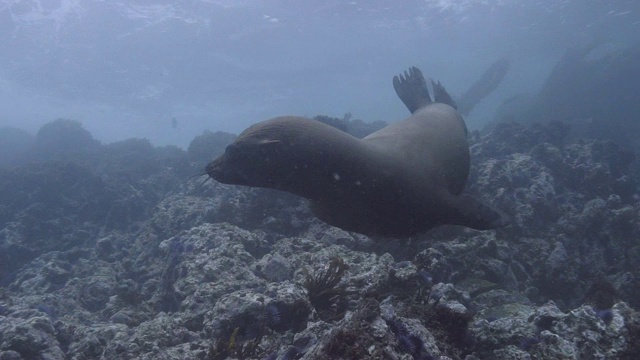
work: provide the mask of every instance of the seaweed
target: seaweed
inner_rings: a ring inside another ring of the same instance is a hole
[[[346,300],[347,290],[345,285],[339,285],[345,273],[349,268],[342,258],[337,257],[331,260],[327,268],[323,271],[318,271],[314,276],[306,272],[304,286],[307,290],[309,299],[312,305],[323,320],[337,320],[341,318],[346,310]]]

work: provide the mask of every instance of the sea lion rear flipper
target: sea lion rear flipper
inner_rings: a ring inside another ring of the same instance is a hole
[[[511,223],[510,217],[502,211],[484,203],[467,195],[464,194],[456,197],[456,211],[457,217],[455,224],[464,226],[479,230],[486,230],[498,228],[506,226]]]
[[[443,103],[448,105],[457,110],[457,105],[450,95],[448,93],[440,82],[440,81],[436,82],[430,78],[434,93],[434,101],[438,103]]]
[[[430,97],[426,82],[420,70],[415,67],[411,67],[409,70],[404,72],[404,76],[401,74],[393,77],[393,85],[396,93],[411,113],[431,103],[432,101]]]
[[[452,107],[457,110],[457,104],[449,94],[444,87],[440,82],[441,81],[436,82],[432,79],[430,79],[432,86],[434,94],[434,101],[438,103],[443,103],[448,105]],[[466,134],[468,134],[468,129],[463,119],[462,124],[464,128]]]

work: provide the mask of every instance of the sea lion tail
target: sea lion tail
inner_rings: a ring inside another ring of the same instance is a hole
[[[488,230],[508,226],[511,222],[510,217],[504,212],[467,195],[464,194],[457,197],[456,212],[457,214],[455,224],[464,226],[478,230]]]
[[[393,77],[393,85],[396,93],[412,114],[419,109],[431,103],[432,101],[430,97],[427,85],[422,73],[417,67],[411,67],[409,70],[404,72],[404,76],[401,74]]]

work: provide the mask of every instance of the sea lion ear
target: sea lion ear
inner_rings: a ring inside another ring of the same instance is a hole
[[[258,144],[263,145],[268,144],[272,144],[281,143],[281,140],[274,139],[268,140],[265,139],[258,142]]]
[[[283,143],[281,140],[273,139],[267,140],[269,139],[264,139],[266,140],[261,140],[257,143],[258,145],[258,149],[263,152],[273,153],[274,152],[280,152],[283,147]]]

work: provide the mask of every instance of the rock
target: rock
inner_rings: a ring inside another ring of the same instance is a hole
[[[513,215],[514,223],[506,228],[480,232],[450,225],[410,239],[373,239],[331,227],[314,218],[303,200],[278,192],[227,186],[198,179],[184,180],[186,153],[176,148],[155,148],[145,140],[135,139],[106,146],[97,144],[92,151],[65,163],[45,161],[23,165],[10,172],[0,170],[0,306],[0,359],[39,358],[108,359],[337,358],[542,359],[635,356],[640,348],[640,317],[633,307],[639,306],[640,248],[633,240],[638,238],[640,204],[636,202],[637,174],[616,147],[604,141],[566,142],[561,128],[551,125],[498,124],[492,133],[471,137],[473,160],[468,190]],[[591,289],[603,278],[612,284],[598,297],[608,301],[593,301]]]

